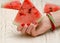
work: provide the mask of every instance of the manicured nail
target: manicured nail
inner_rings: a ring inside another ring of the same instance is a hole
[[[29,26],[30,24],[31,23],[26,24]]]
[[[22,25],[21,23],[21,26],[25,26],[24,22]]]

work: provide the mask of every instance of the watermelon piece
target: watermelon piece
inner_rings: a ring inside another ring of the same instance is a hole
[[[52,4],[46,4],[44,8],[44,11],[49,18],[51,22],[52,28],[53,32],[54,31],[56,27],[55,28],[55,23],[54,18],[53,18],[51,13],[49,12],[54,12],[60,10],[60,6],[59,6]]]
[[[6,8],[13,9],[20,10],[21,6],[21,3],[18,1],[12,1],[12,2],[4,4],[3,7]]]
[[[41,19],[42,15],[41,14],[35,7],[29,0],[25,0],[22,5],[20,10],[14,20],[14,23],[18,25],[23,24],[25,24],[30,25],[28,24],[36,22]]]
[[[50,30],[54,31],[56,27],[55,26],[55,21],[51,14],[51,13],[47,15],[49,18],[53,29]]]
[[[54,12],[58,10],[60,10],[60,6],[58,6],[54,4],[46,4],[44,8],[44,11],[45,13]]]

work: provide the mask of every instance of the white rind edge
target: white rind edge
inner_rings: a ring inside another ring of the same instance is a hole
[[[45,16],[43,16],[36,21],[39,23],[43,20]]]

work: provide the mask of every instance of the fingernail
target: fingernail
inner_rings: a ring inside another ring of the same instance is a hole
[[[21,23],[21,26],[25,26],[24,22],[22,25]]]
[[[31,24],[29,23],[26,25],[29,26]]]

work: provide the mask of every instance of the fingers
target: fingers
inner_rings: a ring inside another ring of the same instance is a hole
[[[21,25],[17,27],[17,31],[21,31],[21,30],[23,27]]]
[[[28,27],[25,23],[25,26],[23,28],[22,26],[18,27],[18,31],[20,31],[24,34],[27,34],[32,36],[36,36],[41,34],[45,32],[50,29],[50,26],[48,24],[44,24],[40,26],[40,24],[38,28],[35,28],[39,25],[35,24],[37,25],[31,23]]]
[[[33,25],[33,29],[31,30],[31,34],[32,36],[36,36],[36,29],[35,25]]]
[[[27,34],[31,34],[31,30],[33,29],[33,24],[31,23],[29,27],[28,25],[28,29],[26,31]]]
[[[39,24],[33,24],[32,22],[28,27],[27,25],[24,26],[23,27],[21,26],[16,29],[22,32],[22,33],[27,34],[32,36],[36,36],[44,33],[47,31],[51,28],[50,21],[49,20],[48,17],[46,17],[42,20],[42,22],[39,23]],[[38,26],[38,27],[37,27]],[[36,27],[37,27],[37,28]]]
[[[25,34],[26,30],[28,26],[26,24],[23,26],[21,25],[17,27],[17,31],[21,31],[21,33]]]
[[[31,36],[37,36],[37,31],[36,33],[37,28],[35,28],[39,25],[36,24],[35,26],[33,23],[33,29],[31,31]]]
[[[22,29],[21,32],[24,34],[26,34],[26,31],[28,27],[25,23],[25,25]]]
[[[35,29],[35,28],[37,25],[31,23],[28,27],[25,23],[25,26],[24,27],[20,26],[17,28],[17,30],[22,32],[24,34],[32,35],[34,33]],[[31,31],[32,31],[32,32],[31,33]]]

